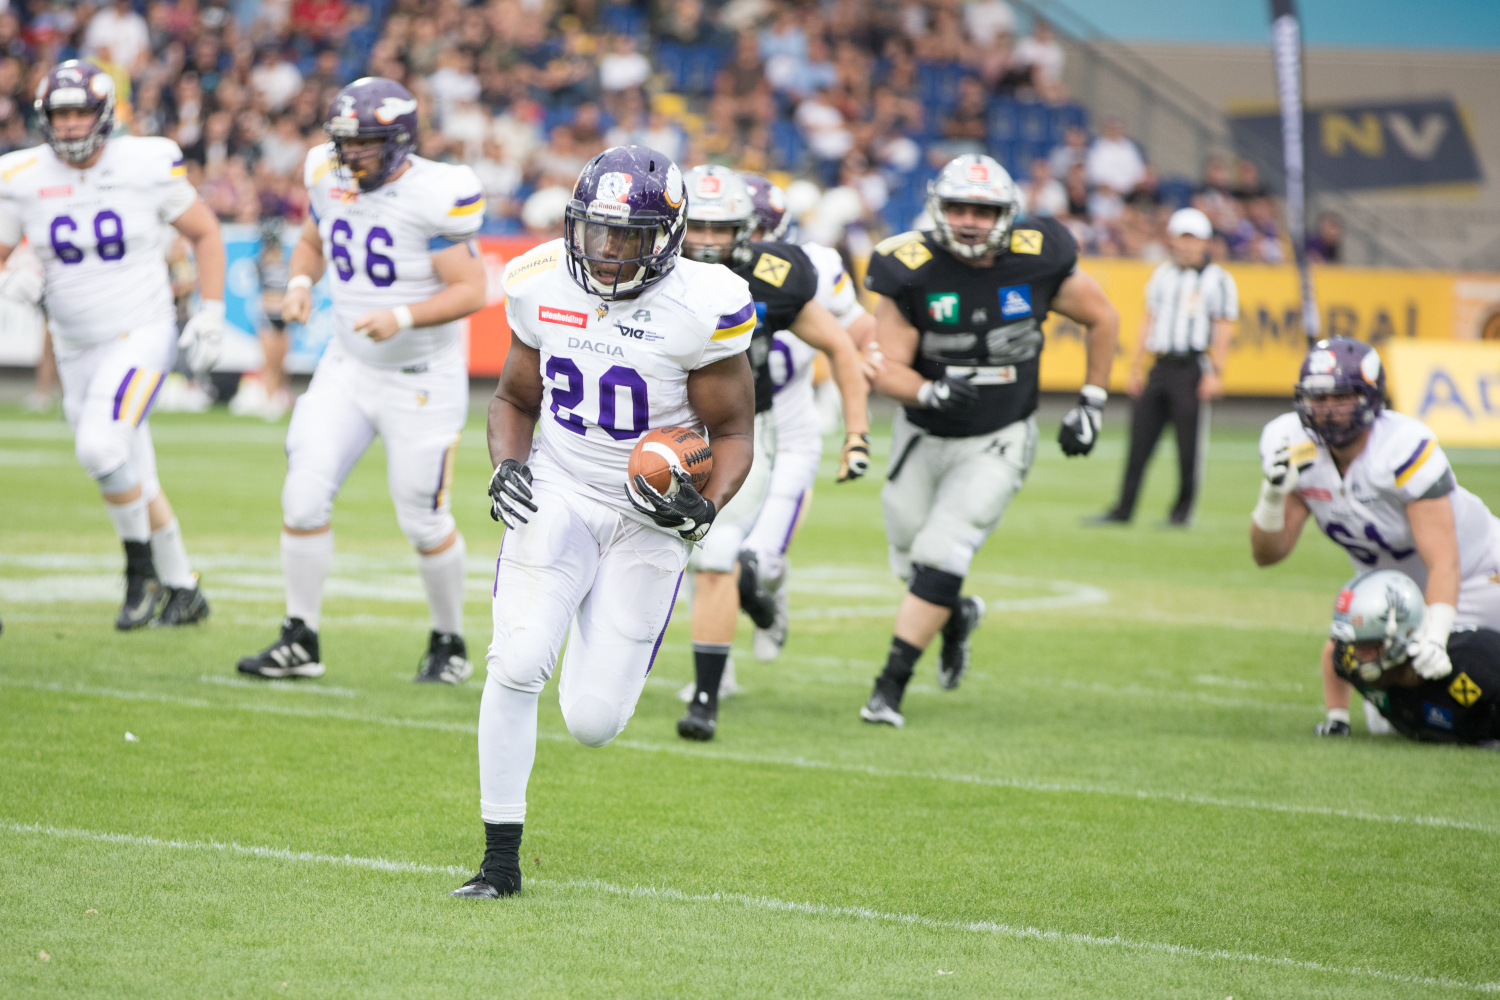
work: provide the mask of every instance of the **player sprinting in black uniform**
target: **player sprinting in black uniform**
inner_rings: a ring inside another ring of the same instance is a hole
[[[1450,633],[1446,646],[1452,671],[1437,679],[1424,679],[1412,668],[1410,647],[1425,613],[1423,592],[1410,578],[1396,570],[1375,570],[1354,578],[1340,591],[1330,632],[1334,642],[1330,653],[1334,671],[1356,689],[1400,735],[1421,741],[1485,745],[1500,750],[1500,632],[1472,626]]]
[[[1035,420],[1043,321],[1052,309],[1087,327],[1087,374],[1079,402],[1064,418],[1058,441],[1066,455],[1087,455],[1098,437],[1119,318],[1096,281],[1076,268],[1077,246],[1067,229],[1047,218],[1016,222],[1016,191],[1006,171],[990,157],[966,154],[952,161],[929,187],[927,205],[937,229],[894,236],[875,247],[865,286],[881,296],[876,311],[877,338],[885,363],[876,388],[906,404],[894,424],[891,465],[882,496],[892,568],[910,585],[898,612],[888,662],[860,716],[869,722],[904,725],[899,705],[918,658],[939,631],[943,638],[938,680],[943,688],[956,688],[969,662],[969,636],[985,613],[981,598],[959,596],[974,554],[997,525],[1032,464],[1038,436]]]
[[[853,341],[828,311],[815,301],[818,279],[816,268],[799,246],[782,242],[750,243],[756,220],[752,197],[737,173],[721,166],[699,166],[688,173],[685,183],[688,209],[683,255],[702,262],[725,264],[749,284],[758,317],[749,352],[756,388],[755,447],[753,465],[738,493],[718,516],[688,563],[695,573],[691,623],[696,685],[687,713],[677,722],[678,734],[687,739],[710,740],[715,734],[718,696],[744,593],[744,608],[763,627],[770,625],[775,606],[756,584],[752,553],[741,550],[767,492],[776,440],[771,415],[774,388],[768,361],[775,332],[788,329],[812,346],[829,354],[843,400],[847,438],[841,455],[840,482],[858,477],[868,469],[867,383]]]

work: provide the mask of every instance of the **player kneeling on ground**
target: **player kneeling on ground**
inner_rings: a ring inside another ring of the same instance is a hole
[[[288,471],[282,494],[281,554],[288,608],[279,637],[265,651],[239,660],[238,671],[266,678],[322,676],[318,631],[324,585],[331,569],[334,545],[331,521],[334,496],[376,434],[385,441],[389,486],[400,528],[414,547],[432,615],[432,631],[415,680],[459,684],[472,672],[462,634],[466,547],[449,509],[455,453],[468,411],[467,367],[457,321],[485,305],[486,277],[472,238],[484,217],[481,187],[470,167],[436,163],[411,154],[418,140],[417,102],[405,88],[390,79],[366,77],[340,90],[324,129],[333,140],[310,151],[304,171],[312,212],[294,249],[281,313],[287,322],[306,322],[311,312],[311,289],[331,258],[335,270],[331,285],[335,337],[320,360],[308,392],[297,401],[287,436]]]
[[[1339,593],[1330,630],[1331,643],[1324,653],[1329,670],[1353,686],[1397,733],[1423,741],[1478,744],[1490,749],[1500,749],[1500,632],[1486,628],[1466,627],[1448,634],[1445,646],[1452,672],[1436,680],[1425,677],[1413,666],[1428,633],[1423,622],[1432,609],[1424,607],[1424,594],[1411,578],[1396,570],[1374,570],[1351,579]]]
[[[179,625],[204,619],[210,613],[186,554],[176,516],[159,482],[148,416],[178,350],[195,373],[207,372],[219,356],[223,330],[225,255],[217,219],[186,179],[181,151],[171,139],[112,135],[115,125],[115,85],[110,75],[88,61],[69,60],[50,70],[38,88],[34,111],[47,144],[0,157],[0,264],[25,236],[44,267],[44,284],[19,270],[0,272],[0,294],[15,295],[23,284],[31,305],[45,297],[64,396],[64,413],[74,434],[77,460],[95,481],[126,556],[126,595],[115,625],[123,631],[146,625]],[[168,224],[192,244],[202,302],[179,336],[163,238]]]
[[[1450,674],[1446,640],[1455,623],[1500,630],[1500,523],[1477,497],[1458,485],[1445,455],[1425,423],[1385,408],[1385,375],[1379,355],[1367,343],[1336,336],[1316,343],[1302,364],[1294,395],[1295,411],[1272,420],[1261,433],[1260,450],[1265,478],[1250,524],[1251,553],[1258,566],[1271,566],[1290,555],[1310,514],[1328,537],[1345,549],[1355,569],[1397,569],[1425,590],[1427,607],[1412,668],[1424,678],[1437,680]],[[1349,735],[1350,686],[1332,668],[1330,639],[1322,656],[1327,720],[1316,727],[1317,735]]]
[[[998,524],[1033,463],[1038,434],[1035,418],[1043,320],[1054,309],[1087,328],[1087,377],[1077,406],[1065,414],[1058,441],[1068,456],[1089,454],[1098,438],[1119,318],[1097,282],[1077,267],[1077,245],[1066,228],[1047,217],[1016,222],[1017,198],[1010,176],[988,156],[964,155],[949,163],[929,186],[927,203],[936,231],[903,233],[877,245],[865,284],[879,295],[875,331],[885,363],[875,388],[905,404],[895,419],[888,477],[882,496],[891,567],[910,586],[899,608],[887,664],[860,716],[868,722],[904,726],[900,703],[918,658],[937,634],[943,637],[938,679],[944,689],[956,688],[969,662],[969,637],[985,612],[981,598],[960,596],[975,553]]]
[[[493,516],[507,524],[496,574],[493,607],[494,630],[479,718],[480,810],[487,837],[480,872],[453,895],[491,899],[521,889],[519,847],[536,747],[538,700],[567,638],[557,698],[569,732],[587,747],[605,746],[623,730],[634,711],[666,629],[693,543],[702,539],[745,480],[751,461],[756,388],[746,357],[756,310],[745,281],[725,268],[680,258],[688,201],[682,174],[667,156],[645,147],[623,146],[601,152],[583,169],[566,210],[565,235],[511,261],[504,279],[512,342],[490,411],[487,442],[496,468],[489,487]],[[713,451],[713,468],[700,493],[684,473],[670,496],[652,489],[641,475],[627,487],[630,458],[638,439],[652,428],[686,427],[707,438]]]

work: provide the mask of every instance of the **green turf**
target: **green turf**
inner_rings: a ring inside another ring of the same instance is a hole
[[[428,628],[413,560],[394,522],[378,444],[349,479],[334,514],[339,553],[322,630],[327,677],[302,684],[252,685],[233,674],[234,659],[269,642],[280,614],[277,536],[284,428],[215,415],[153,417],[162,472],[215,612],[202,628],[114,634],[119,549],[62,425],[0,409],[0,616],[0,996],[1009,997],[1424,997],[1500,990],[1500,755],[1365,736],[1320,743],[1309,732],[1321,715],[1316,656],[1332,595],[1350,569],[1338,549],[1311,532],[1285,566],[1256,570],[1244,536],[1258,476],[1252,430],[1216,433],[1198,527],[1187,534],[1154,529],[1173,489],[1172,455],[1159,453],[1136,528],[1082,531],[1079,518],[1105,508],[1117,486],[1123,443],[1117,421],[1092,459],[1064,462],[1047,436],[1029,483],[977,561],[971,587],[996,605],[976,639],[973,670],[957,693],[936,690],[931,655],[920,665],[902,732],[863,725],[855,715],[882,658],[900,589],[886,570],[877,480],[835,487],[830,463],[794,550],[793,635],[779,663],[755,664],[742,626],[737,664],[746,693],[723,706],[719,739],[704,747],[677,740],[675,689],[692,675],[684,608],[676,618],[634,719],[614,745],[593,751],[570,741],[548,688],[523,850],[526,893],[495,904],[449,900],[481,853],[474,729],[483,671],[458,690],[409,683]],[[489,581],[499,537],[481,493],[488,468],[477,418],[463,440],[455,498],[471,559],[467,635],[477,658],[488,642]],[[1500,510],[1500,462],[1475,451],[1454,455],[1461,481]]]

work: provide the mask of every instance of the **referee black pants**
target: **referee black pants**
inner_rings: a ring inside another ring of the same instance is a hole
[[[1170,515],[1172,522],[1187,523],[1191,518],[1199,477],[1200,416],[1204,413],[1197,393],[1201,376],[1200,355],[1158,357],[1140,397],[1133,406],[1129,455],[1120,496],[1114,512],[1125,519],[1132,518],[1146,466],[1168,421],[1174,425],[1179,461],[1179,494]]]

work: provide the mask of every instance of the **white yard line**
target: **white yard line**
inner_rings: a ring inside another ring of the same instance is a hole
[[[1493,835],[1500,834],[1500,826],[1449,817],[1387,813],[1263,801],[1079,783],[1038,781],[1024,778],[1002,778],[946,772],[896,770],[860,764],[813,760],[804,757],[749,754],[684,744],[660,744],[618,738],[609,745],[639,752],[663,753],[750,764],[852,773],[880,779],[921,780],[1049,794],[1076,794],[1348,820],[1395,825],[1413,825]],[[0,685],[58,693],[179,705],[193,708],[240,711],[308,718],[326,718],[352,722],[477,735],[477,725],[442,721],[370,715],[331,709],[304,708],[279,704],[216,702],[154,693],[27,681],[0,676]],[[575,742],[567,733],[539,732],[539,739],[565,743]]]
[[[1188,958],[1272,966],[1349,977],[1375,978],[1386,981],[1486,993],[1500,992],[1500,983],[1473,983],[1449,978],[1407,975],[1363,966],[1345,967],[1287,957],[1097,935],[1013,925],[998,922],[944,920],[916,914],[877,911],[869,908],[789,901],[770,897],[725,892],[689,893],[668,887],[623,886],[595,879],[558,880],[530,878],[527,883],[556,889],[593,891],[621,897],[698,904],[728,904],[771,913],[867,921],[1066,945],[1111,948]],[[0,823],[0,830],[15,834],[162,849],[233,854],[274,861],[348,866],[392,873],[466,876],[471,869],[348,855],[334,855],[217,841],[190,841],[11,822]]]

